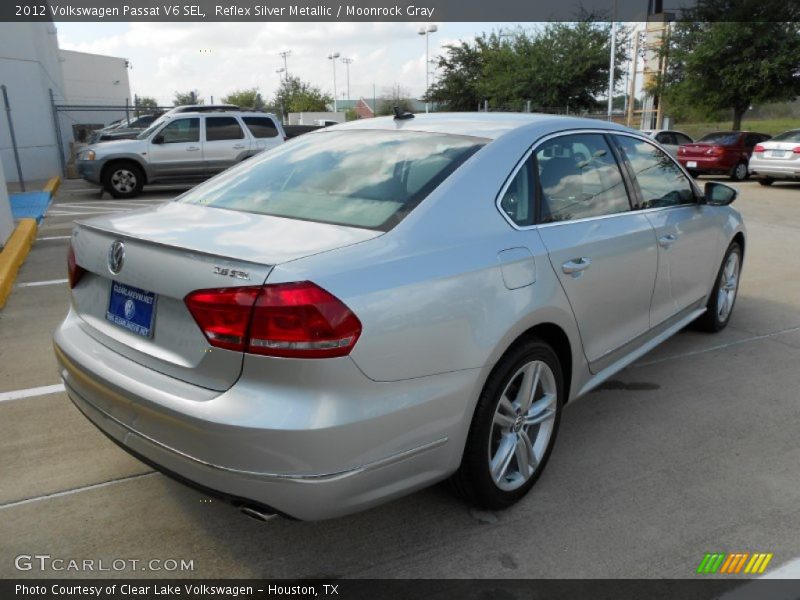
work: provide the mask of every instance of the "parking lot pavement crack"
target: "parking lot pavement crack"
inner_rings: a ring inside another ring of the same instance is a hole
[[[4,504],[0,504],[0,511],[32,503],[70,495],[81,492],[98,489],[119,483],[140,479],[158,474],[156,470],[118,478],[99,483],[79,487],[34,497],[32,497]]]
[[[638,362],[628,368],[636,368],[654,365],[664,362],[711,352],[751,342],[770,338],[781,335],[800,331],[800,325],[764,334],[752,336],[747,338],[732,341],[702,349],[671,355],[650,361]]]

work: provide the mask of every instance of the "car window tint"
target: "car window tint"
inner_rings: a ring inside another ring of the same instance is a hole
[[[615,136],[623,150],[632,168],[643,199],[642,208],[649,208],[666,207],[694,202],[694,195],[691,183],[678,166],[673,161],[670,156],[648,142],[634,138],[620,135]]]
[[[627,193],[616,161],[603,136],[598,134],[577,134],[555,138],[544,143],[537,149],[536,158],[541,188],[541,222],[545,223],[578,219],[624,212],[630,209]]]
[[[532,197],[533,199],[532,189],[530,159],[528,159],[517,172],[504,191],[500,203],[501,208],[516,225],[524,226],[533,224]]]
[[[161,130],[160,134],[163,138],[163,143],[199,142],[199,118],[186,118],[174,120]]]
[[[681,133],[676,132],[675,135],[678,146],[679,145],[692,143],[692,139],[687,136]]]
[[[733,132],[716,132],[707,134],[698,140],[698,142],[727,146],[731,146],[739,144],[741,136],[741,134]]]
[[[256,138],[269,138],[278,136],[278,131],[274,122],[269,117],[243,117],[243,120],[252,134]]]
[[[670,144],[674,145],[676,142],[673,134],[669,132],[662,132],[655,138],[659,143],[666,144]]]
[[[206,117],[206,141],[212,141],[241,139],[245,136],[236,118],[232,117]]]
[[[301,136],[267,153],[263,153],[186,193],[177,201],[226,209],[387,231],[392,228],[456,169],[486,143],[484,138],[411,131],[351,130],[347,131],[328,131]]]

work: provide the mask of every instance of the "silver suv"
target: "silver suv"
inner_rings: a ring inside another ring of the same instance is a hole
[[[145,184],[154,183],[199,181],[212,176],[264,150],[275,147],[285,142],[285,133],[278,118],[268,112],[226,111],[204,112],[197,111],[166,114],[134,139],[113,141],[89,146],[78,154],[77,169],[82,179],[101,185],[115,198],[131,198],[140,194]]]

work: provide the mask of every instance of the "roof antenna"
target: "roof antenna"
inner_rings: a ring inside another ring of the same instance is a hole
[[[410,119],[414,118],[414,114],[407,111],[401,110],[399,106],[393,106],[394,118],[396,120],[403,120]]]

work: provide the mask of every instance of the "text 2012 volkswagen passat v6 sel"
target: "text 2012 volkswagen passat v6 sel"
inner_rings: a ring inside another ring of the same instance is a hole
[[[340,125],[303,136],[254,158],[156,208],[89,219],[76,225],[69,254],[70,312],[55,334],[55,348],[68,394],[85,416],[123,448],[167,473],[240,505],[252,514],[280,513],[303,519],[321,519],[357,511],[448,478],[472,503],[497,510],[523,498],[542,472],[554,443],[563,407],[692,321],[713,332],[726,326],[733,309],[745,247],[744,223],[730,204],[737,192],[714,182],[701,191],[683,169],[652,139],[611,123],[553,116],[482,114],[401,115]]]

